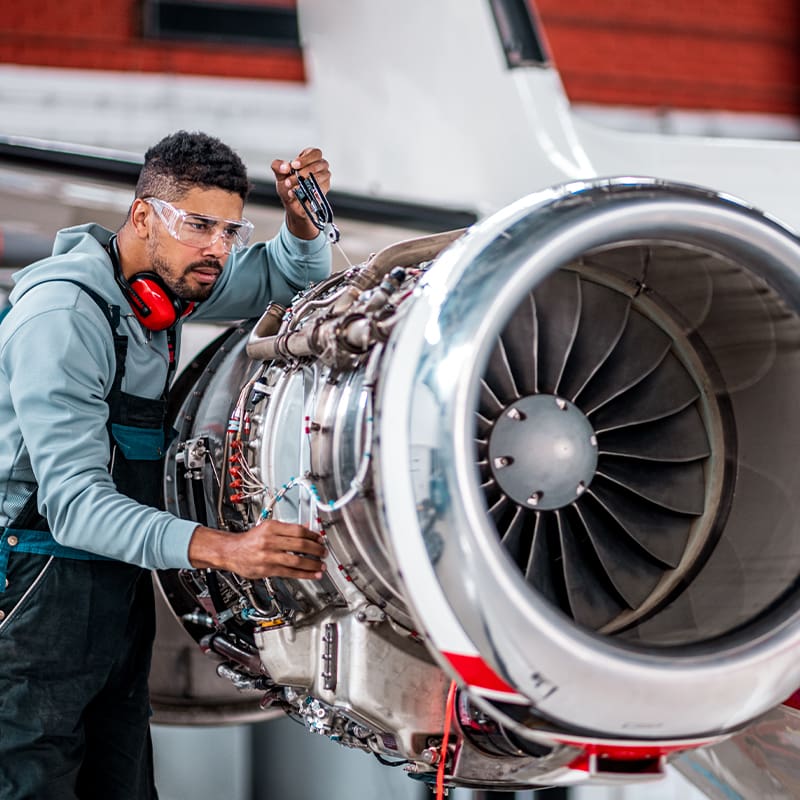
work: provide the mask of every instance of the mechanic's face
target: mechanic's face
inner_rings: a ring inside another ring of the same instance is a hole
[[[151,204],[149,235],[147,243],[147,253],[152,271],[159,275],[177,296],[186,301],[203,301],[209,296],[222,270],[230,252],[230,238],[219,234],[227,229],[222,221],[234,221],[242,218],[243,202],[238,194],[219,189],[198,187],[190,190],[179,200],[159,206],[160,213]],[[208,221],[209,236],[198,236],[196,232],[201,229],[198,221]],[[197,244],[197,238],[209,240]]]

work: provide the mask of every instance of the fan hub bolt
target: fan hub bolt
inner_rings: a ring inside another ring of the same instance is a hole
[[[596,435],[586,415],[571,402],[554,394],[535,394],[521,398],[506,408],[495,421],[489,439],[489,458],[495,479],[502,491],[520,505],[538,510],[553,510],[567,506],[583,495],[593,479],[597,466],[598,448]]]
[[[539,491],[534,491],[527,500],[527,503],[532,506],[537,507],[539,504],[544,494],[543,492]]]

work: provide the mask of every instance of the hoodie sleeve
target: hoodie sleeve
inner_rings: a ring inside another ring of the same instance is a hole
[[[237,319],[259,316],[269,302],[277,302],[287,307],[296,293],[310,284],[322,280],[330,274],[331,266],[330,246],[322,233],[312,240],[304,240],[294,236],[283,223],[277,236],[266,242],[256,244],[230,256],[210,298],[200,305],[192,319]]]
[[[25,314],[25,299],[3,323],[3,342],[0,351],[0,370],[8,383],[10,398],[31,468],[39,487],[39,511],[46,517],[54,537],[59,543],[153,569],[189,567],[188,544],[197,523],[181,519],[138,503],[118,492],[108,471],[109,445],[106,427],[108,408],[105,398],[113,379],[115,361],[108,323],[92,303],[76,289],[74,294],[62,290],[61,303],[39,303],[40,311]]]

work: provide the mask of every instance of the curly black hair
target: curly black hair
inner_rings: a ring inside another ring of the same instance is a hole
[[[179,200],[192,188],[199,186],[206,188],[217,188],[236,193],[245,201],[251,187],[243,161],[231,148],[220,140],[204,133],[180,130],[164,138],[146,151],[142,168],[137,182],[135,196],[139,198],[154,197],[169,201]]]

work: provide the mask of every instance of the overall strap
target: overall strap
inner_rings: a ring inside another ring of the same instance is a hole
[[[40,282],[69,282],[79,287],[92,298],[108,321],[112,331],[116,361],[116,370],[111,392],[121,391],[121,383],[125,373],[125,359],[127,355],[128,341],[127,336],[117,333],[121,318],[120,307],[110,303],[98,293],[89,287],[77,280],[69,278],[56,278]],[[174,326],[167,329],[168,361],[168,369],[165,383],[161,399],[165,399],[168,393],[171,381],[177,367],[176,358],[177,334]]]
[[[168,359],[168,368],[165,386],[161,397],[166,400],[168,395],[171,382],[177,367],[176,351],[177,345],[177,337],[176,328],[174,325],[167,329]]]
[[[122,382],[125,372],[125,360],[127,355],[128,343],[127,336],[117,333],[121,318],[120,306],[110,303],[96,291],[77,280],[65,277],[47,279],[36,284],[30,288],[52,282],[67,282],[76,285],[94,301],[107,320],[112,332],[116,364],[114,378],[111,391],[120,391]]]
[[[125,360],[127,355],[128,343],[127,336],[118,333],[121,316],[120,307],[110,303],[97,292],[79,281],[71,278],[57,278],[44,281],[40,283],[57,282],[69,282],[79,287],[94,301],[107,320],[112,332],[116,364],[114,380],[110,391],[120,391],[122,382],[125,372]]]
[[[118,333],[117,329],[120,322],[120,307],[107,302],[98,292],[78,281],[68,278],[56,278],[43,281],[35,285],[52,282],[68,282],[76,285],[88,295],[98,306],[110,325],[114,342],[115,360],[115,374],[110,394],[120,391],[121,382],[125,372],[125,358],[127,354],[127,337]],[[0,544],[5,543],[10,532],[16,532],[18,539],[28,540],[28,536],[18,535],[22,532],[40,531],[44,533],[43,537],[32,537],[38,546],[45,540],[49,541],[49,546],[65,549],[55,545],[55,541],[51,537],[47,522],[38,511],[38,485],[28,498],[20,511],[0,536]],[[24,547],[18,547],[18,551],[23,551]],[[0,551],[0,561],[4,555]]]
[[[110,303],[98,293],[89,287],[77,280],[69,278],[56,278],[40,282],[69,282],[79,287],[92,298],[106,318],[111,328],[113,337],[116,362],[116,371],[111,391],[121,391],[121,385],[125,372],[125,360],[127,355],[128,343],[127,336],[118,333],[118,328],[121,318],[120,306]],[[177,335],[174,326],[167,329],[168,361],[168,369],[165,384],[162,393],[162,399],[166,398],[173,377],[177,366],[176,359]]]

